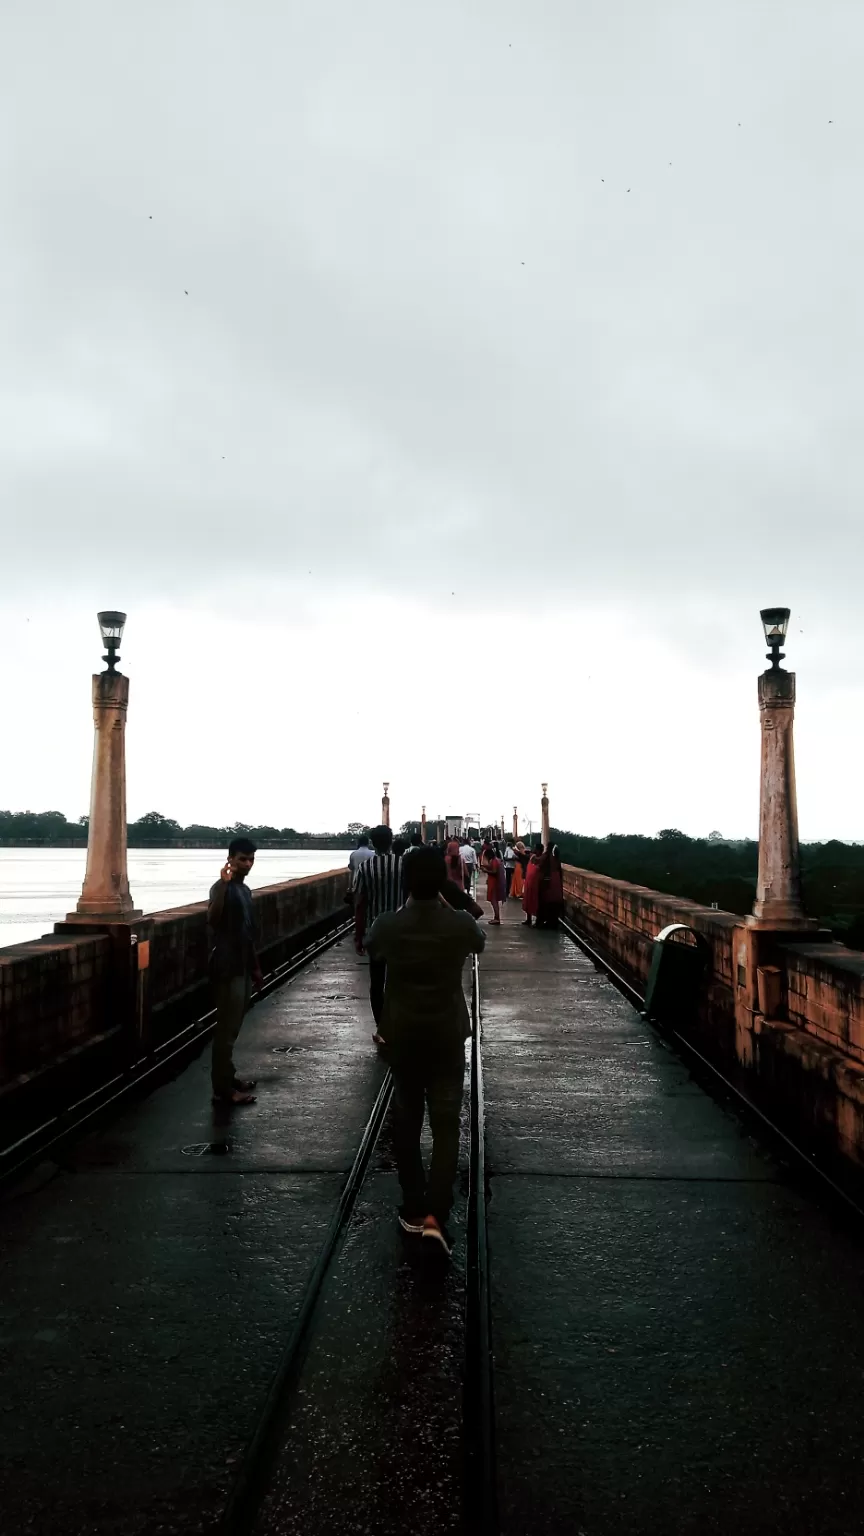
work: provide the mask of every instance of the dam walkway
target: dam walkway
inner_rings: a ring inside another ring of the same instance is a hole
[[[492,1393],[489,1460],[495,1495],[480,1515],[466,1510],[465,1352],[469,1085],[452,1263],[431,1267],[395,1221],[398,1191],[386,1118],[324,1280],[297,1368],[269,1425],[275,1429],[254,1501],[235,1498],[328,1231],[387,1073],[372,1044],[366,966],[344,938],[249,1013],[237,1053],[239,1069],[258,1080],[257,1104],[221,1120],[211,1106],[207,1054],[4,1191],[0,1216],[2,1258],[0,1496],[8,1531],[134,1536],[236,1530],[317,1534],[498,1531],[508,1536],[669,1536],[783,1533],[847,1536],[864,1530],[860,1413],[864,1360],[864,1229],[813,1192],[724,1100],[695,1080],[685,1064],[566,933],[527,930],[511,903],[479,962],[479,1002]]]

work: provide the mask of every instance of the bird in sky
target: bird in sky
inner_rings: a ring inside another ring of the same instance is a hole
[[[184,292],[188,297],[188,290],[184,290]]]

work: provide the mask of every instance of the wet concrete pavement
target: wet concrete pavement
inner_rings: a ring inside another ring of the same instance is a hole
[[[480,963],[500,1509],[503,1536],[800,1532],[841,1536],[864,1530],[864,1472],[858,1427],[864,1347],[862,1234],[818,1206],[686,1069],[566,936],[524,930],[519,909],[507,907]],[[366,970],[346,940],[249,1015],[238,1052],[238,1069],[259,1079],[258,1104],[221,1121],[210,1108],[207,1057],[72,1149],[67,1166],[41,1169],[0,1208],[2,1263],[0,1474],[5,1529],[42,1533],[192,1533],[213,1529],[254,1426],[385,1069],[371,1047]],[[434,1533],[460,1530],[462,1381],[464,1356],[465,1134],[453,1267],[431,1269],[393,1221],[398,1192],[386,1126],[325,1291],[257,1533]],[[228,1134],[232,1150],[216,1158],[203,1149]]]
[[[864,1382],[863,1235],[816,1205],[745,1132],[737,1118],[698,1087],[678,1060],[568,938],[519,927],[520,912],[504,908],[504,927],[491,932],[481,971],[492,1292],[501,1527],[505,1536],[625,1536],[789,1532],[838,1536],[864,1531],[864,1470],[858,1425]]]
[[[227,1115],[210,1107],[208,1051],[176,1079],[71,1148],[67,1166],[43,1165],[0,1206],[0,1361],[3,1383],[0,1417],[0,1496],[4,1529],[43,1533],[194,1532],[211,1528],[252,1430],[385,1070],[371,1045],[367,970],[346,940],[249,1013],[235,1057],[240,1073],[258,1078],[258,1104]],[[224,1156],[200,1155],[208,1144],[229,1137],[232,1150]]]

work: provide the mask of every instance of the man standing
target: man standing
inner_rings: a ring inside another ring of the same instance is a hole
[[[512,842],[507,842],[503,854],[506,880],[506,897],[509,898],[511,890],[514,872],[517,860],[516,852]]]
[[[211,1082],[214,1104],[254,1104],[254,1081],[243,1081],[236,1076],[233,1061],[233,1048],[249,1005],[253,986],[261,987],[262,974],[255,950],[255,920],[251,893],[245,882],[254,864],[256,845],[247,838],[240,837],[231,840],[227,861],[210,891],[207,918],[210,971],[214,985],[216,1005],[216,1023],[212,1046]]]
[[[486,937],[471,915],[453,910],[440,898],[446,879],[445,860],[437,850],[414,850],[406,864],[410,896],[401,910],[380,915],[367,936],[367,949],[376,962],[387,967],[381,1027],[394,1080],[394,1146],[403,1200],[398,1219],[403,1229],[449,1255],[453,1243],[446,1224],[452,1207],[454,1184],[458,1169],[459,1135],[465,1064],[465,1039],[470,1033],[470,1020],[462,986],[462,971],[467,956],[483,951]],[[427,1106],[433,1141],[431,1165],[427,1181],[419,1145]]]
[[[392,852],[393,835],[389,827],[380,824],[370,834],[374,856],[364,861],[357,870],[354,881],[355,915],[355,946],[360,954],[367,948],[366,937],[380,914],[397,910],[403,902],[402,881],[403,858]],[[386,973],[386,961],[373,957],[370,952],[370,1002],[376,1026],[373,1042],[378,1046],[383,1043],[377,1029],[382,1013]],[[410,859],[414,858],[417,853],[411,852]]]
[[[465,891],[471,893],[474,875],[477,862],[475,850],[469,839],[464,838],[460,850],[460,856],[462,863]]]

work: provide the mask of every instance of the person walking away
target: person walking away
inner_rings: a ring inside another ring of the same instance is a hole
[[[392,852],[393,836],[390,828],[380,824],[369,834],[375,856],[360,865],[355,876],[355,946],[361,955],[366,948],[366,937],[381,913],[397,910],[402,904],[402,857]],[[386,964],[382,961],[374,960],[370,954],[370,1003],[376,1026],[372,1041],[379,1046],[383,1043],[378,1030],[382,1012],[386,972]],[[416,857],[416,849],[409,857]]]
[[[469,839],[465,839],[460,849],[460,856],[462,865],[464,889],[469,894],[472,890],[474,877],[477,865],[477,858],[475,850]]]
[[[233,1049],[250,1002],[252,989],[262,985],[261,969],[255,950],[255,919],[251,893],[245,881],[254,864],[256,847],[250,839],[240,837],[232,840],[219,879],[210,889],[207,916],[209,966],[215,994],[216,1022],[212,1043],[211,1076],[213,1103],[239,1105],[255,1103],[254,1081],[238,1079],[234,1068]]]
[[[532,924],[532,919],[537,917],[539,910],[539,891],[543,850],[543,845],[539,841],[535,846],[527,866],[522,903],[523,909],[526,914],[524,925],[530,928]]]
[[[515,849],[512,843],[507,842],[505,846],[503,857],[505,870],[506,886],[506,894],[509,899],[511,893],[513,878],[517,862]]]
[[[445,860],[437,850],[422,849],[413,853],[408,861],[409,899],[401,910],[380,915],[366,938],[370,957],[386,968],[387,977],[381,1026],[394,1084],[393,1112],[394,1146],[402,1197],[399,1221],[404,1231],[417,1236],[434,1252],[451,1253],[453,1240],[447,1226],[458,1168],[460,1123],[465,1065],[465,1040],[470,1033],[470,1020],[462,985],[463,964],[470,954],[481,954],[486,936],[469,914],[452,910],[441,898],[446,879]],[[420,1145],[425,1110],[429,1116],[433,1146],[428,1178],[423,1164]]]
[[[546,929],[556,929],[564,910],[563,871],[561,859],[556,845],[544,854],[541,869],[539,888],[539,903],[537,926]]]
[[[357,870],[359,866],[365,859],[373,857],[373,851],[369,845],[369,839],[367,834],[362,834],[357,841],[357,846],[349,855],[348,865],[349,873],[349,883],[345,898],[345,904],[354,909],[354,883]]]
[[[529,859],[529,853],[522,840],[518,840],[515,846],[515,862],[510,893],[513,899],[521,900],[524,888],[524,877]]]
[[[447,843],[446,854],[447,872],[448,878],[457,883],[463,883],[461,855],[460,845],[458,839],[453,838]]]
[[[486,896],[493,909],[493,917],[489,925],[500,925],[500,877],[503,867],[500,859],[496,856],[494,848],[490,847],[490,851],[481,861],[481,867],[487,875],[487,885]]]
[[[499,878],[499,900],[503,905],[507,900],[507,890],[506,871],[498,842],[493,845],[494,856],[498,859],[499,865],[498,880]]]
[[[351,873],[352,881],[361,863],[374,856],[373,850],[369,845],[369,834],[362,834],[357,841],[357,847],[349,854],[349,869]]]

